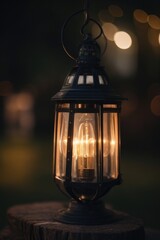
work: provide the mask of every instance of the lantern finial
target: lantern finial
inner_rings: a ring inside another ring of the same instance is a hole
[[[96,41],[94,40],[90,34],[87,34],[85,37],[85,38],[82,43],[79,51],[79,55],[77,60],[78,64],[96,65],[99,63],[100,59],[100,48]]]

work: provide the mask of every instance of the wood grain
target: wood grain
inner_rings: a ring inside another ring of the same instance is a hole
[[[119,220],[113,223],[95,226],[75,225],[61,223],[54,220],[54,215],[57,210],[61,208],[64,208],[64,204],[60,202],[45,202],[38,203],[14,206],[8,210],[8,219],[11,231],[14,237],[12,238],[15,240],[52,240],[144,240],[144,231],[142,223],[138,220],[126,214],[122,213],[116,212],[120,216]]]

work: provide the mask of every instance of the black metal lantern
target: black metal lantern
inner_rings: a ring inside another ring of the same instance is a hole
[[[67,210],[62,210],[57,214],[56,219],[63,222],[77,224],[101,224],[114,218],[113,214],[108,211],[98,199],[104,195],[114,186],[121,183],[120,168],[120,111],[122,98],[114,93],[111,87],[106,73],[99,63],[100,55],[100,49],[95,39],[92,38],[90,34],[85,34],[79,51],[79,55],[77,59],[77,65],[71,71],[64,81],[62,88],[52,99],[55,104],[54,137],[53,145],[54,151],[53,159],[54,159],[53,165],[54,169],[53,173],[55,181],[62,192],[69,196],[74,200]]]

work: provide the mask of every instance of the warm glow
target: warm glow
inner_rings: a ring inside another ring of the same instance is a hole
[[[141,23],[147,23],[148,19],[148,14],[144,11],[140,9],[136,9],[133,14],[135,19],[137,19],[135,20]]]
[[[114,24],[107,22],[105,23],[104,23],[102,27],[105,35],[108,40],[113,41],[114,41],[114,37],[115,33],[119,30],[118,29]]]
[[[91,143],[95,144],[95,142],[96,142],[94,138],[89,138],[91,139],[80,139],[82,140],[78,139],[73,139],[73,145],[77,145],[78,147],[83,144],[88,145]],[[67,144],[67,140],[64,140],[64,143]],[[82,152],[81,155],[83,155]]]
[[[73,142],[74,150],[79,153],[79,156],[88,156],[92,155],[90,151],[89,153],[89,148],[88,148],[90,144],[95,144],[96,142],[95,138],[88,138],[88,135],[84,135],[81,139],[75,138],[74,137]],[[61,144],[65,145],[65,149],[67,146],[67,139],[62,139],[64,140],[61,140],[60,139],[59,144]],[[61,149],[62,153],[63,154],[64,154],[63,152],[63,148]],[[83,146],[87,146],[87,148],[83,148]],[[75,153],[74,151],[73,155]],[[63,141],[63,143],[61,142]]]
[[[112,139],[113,140],[104,139],[103,142],[104,148],[105,146],[104,153],[105,158],[106,157],[110,155],[113,155],[115,150],[116,144],[116,140]]]
[[[115,140],[111,140],[110,144],[113,145],[117,144],[116,143],[116,141]]]
[[[34,126],[34,112],[33,114],[34,101],[33,97],[30,93],[26,92],[20,92],[22,93],[13,94],[6,98],[5,101],[5,116],[6,126],[9,131],[8,134],[17,136],[18,135],[22,135],[29,136],[32,132],[32,130]]]
[[[157,30],[150,28],[148,30],[148,36],[149,42],[150,42],[152,46],[157,47],[159,46],[159,32]]]
[[[26,92],[21,92],[23,93],[13,94],[9,97],[7,98],[6,103],[6,109],[10,111],[10,112],[17,111],[17,112],[20,111],[30,111],[28,110],[32,109],[33,105],[33,98],[31,94]]]
[[[109,9],[109,13],[114,17],[122,17],[123,15],[123,11],[119,6],[115,5],[110,5],[108,9]]]
[[[152,99],[150,107],[151,107],[151,112],[156,116],[160,116],[160,95],[155,96],[153,99]]]
[[[118,120],[117,116],[118,117],[116,113],[104,113],[103,120],[103,121],[105,124],[103,126],[103,134],[105,141],[103,141],[103,168],[104,176],[109,177],[116,178],[118,175]]]
[[[118,47],[121,49],[126,49],[130,48],[132,44],[132,40],[130,35],[126,32],[122,31],[118,31],[120,32],[115,33],[114,38],[115,43],[117,46]]]
[[[92,119],[93,115],[87,114],[80,114],[79,117],[81,118],[77,118],[77,127],[74,132],[73,145],[73,154],[74,164],[76,167],[76,176],[79,181],[91,181],[94,179],[95,175],[95,169],[96,149],[96,143],[95,132],[93,123]]]
[[[158,40],[160,46],[160,32],[159,35]]]
[[[94,151],[95,147],[95,145],[94,147],[96,141],[95,140],[95,136],[93,127],[91,123],[92,122],[85,122],[81,123],[78,130],[78,139],[73,140],[73,145],[76,144],[77,146],[77,157],[81,156],[84,157],[91,157],[95,155]]]
[[[63,144],[67,145],[67,139],[63,139]],[[60,139],[59,144],[61,144],[61,140]]]
[[[37,160],[39,160],[39,156],[37,154],[37,150],[33,148],[33,146],[27,144],[29,143],[25,142],[24,138],[16,138],[16,141],[12,141],[10,144],[6,144],[6,146],[1,146],[0,151],[0,160],[1,164],[0,173],[0,184],[11,187],[14,189],[22,186],[23,187],[27,184],[34,179],[31,177],[35,176],[35,169],[37,169]]]
[[[82,170],[82,172],[80,175],[81,177],[85,177],[83,175],[83,170],[86,169],[94,169],[94,165],[93,162],[95,154],[95,136],[93,127],[91,122],[87,121],[82,123],[81,123],[79,127],[78,132],[79,143],[77,147],[77,154],[78,166],[79,170]]]
[[[57,135],[57,141],[58,143],[56,147],[56,157],[57,161],[56,168],[56,176],[59,177],[64,177],[66,172],[66,162],[67,152],[68,134],[68,130],[67,125],[68,127],[69,116],[68,112],[59,112],[58,115]]]
[[[160,18],[158,16],[154,15],[149,15],[148,18],[148,23],[150,26],[151,27],[154,29],[159,30],[160,30]]]
[[[116,143],[116,141],[115,140],[111,140],[110,143],[110,145],[115,145]],[[108,142],[105,138],[103,141],[104,145],[105,144]]]

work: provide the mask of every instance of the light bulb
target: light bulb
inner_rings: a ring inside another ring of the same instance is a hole
[[[90,115],[91,114],[81,114],[81,118],[79,120],[78,129],[76,129],[77,133],[77,137],[73,139],[74,153],[75,159],[77,163],[76,165],[77,167],[77,176],[78,180],[83,181],[91,181],[94,179],[95,175],[95,169],[96,149],[96,144],[94,128],[93,124],[93,120]]]

